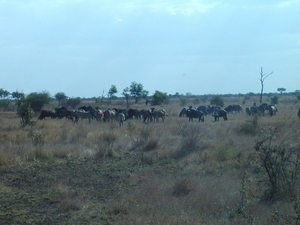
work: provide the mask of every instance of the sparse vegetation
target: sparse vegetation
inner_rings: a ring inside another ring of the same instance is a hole
[[[299,200],[299,120],[297,116],[298,105],[283,93],[276,116],[263,115],[251,116],[242,113],[228,114],[228,121],[214,122],[212,115],[207,115],[204,123],[189,122],[187,118],[178,116],[182,108],[177,98],[171,98],[165,107],[169,114],[165,121],[144,123],[138,119],[126,120],[124,126],[120,128],[116,122],[88,121],[80,120],[76,125],[67,119],[53,119],[39,120],[32,126],[20,126],[20,117],[16,116],[16,112],[0,112],[0,180],[0,224],[161,224],[231,224],[235,225],[246,224],[299,224],[300,213]],[[221,96],[227,104],[242,104],[243,98]],[[36,121],[37,115],[31,110],[30,117],[23,122]],[[108,107],[118,107],[120,102],[114,99]],[[151,107],[142,102],[135,104],[137,108]],[[48,107],[57,108],[57,101],[53,100]],[[194,97],[184,97],[189,102],[193,102]],[[81,104],[89,105],[93,103],[82,100]],[[250,105],[247,99],[245,107]],[[254,99],[260,96],[250,96]]]

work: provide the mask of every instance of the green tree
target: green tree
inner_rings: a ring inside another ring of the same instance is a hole
[[[166,93],[161,92],[156,90],[153,96],[153,99],[152,104],[155,105],[159,105],[165,102],[168,98],[168,94]]]
[[[132,82],[129,89],[130,93],[131,96],[135,99],[135,103],[137,103],[139,99],[147,97],[147,96],[149,92],[145,90],[144,89],[143,85],[141,83],[133,82]]]
[[[264,87],[264,83],[266,78],[273,74],[273,72],[269,73],[270,74],[265,74],[263,71],[263,67],[261,67],[260,78],[259,78],[261,85],[260,101],[261,104],[262,102],[262,98]]]
[[[58,101],[59,105],[57,106],[61,106],[62,104],[67,98],[66,94],[63,92],[59,92],[54,95],[56,96],[54,96],[57,101]]]
[[[221,96],[217,95],[216,95],[212,97],[210,101],[210,104],[213,105],[218,105],[222,107],[224,106],[224,100]]]
[[[21,125],[23,126],[30,125],[34,125],[34,122],[31,120],[33,116],[34,112],[29,102],[25,99],[24,94],[22,97],[20,94],[20,98],[17,101],[17,116],[21,118]]]
[[[16,99],[14,100],[19,100],[23,98],[25,98],[25,97],[24,93],[16,91],[17,92],[12,92],[11,96],[12,94],[12,98]]]
[[[8,97],[10,94],[8,91],[1,88],[0,91],[0,108],[3,107],[4,109],[4,111],[6,111],[8,107],[10,102],[8,98]]]
[[[111,87],[108,92],[108,96],[110,99],[115,98],[116,98],[115,94],[118,92],[116,86],[115,85],[111,85]]]
[[[36,112],[41,111],[44,106],[45,105],[50,103],[51,99],[50,95],[49,93],[44,91],[44,92],[39,93],[35,92],[31,93],[26,97],[25,101],[29,103],[27,104],[30,105],[34,112]]]
[[[128,108],[129,108],[129,104],[130,90],[127,86],[123,91],[122,94],[125,98],[126,99],[127,107]]]
[[[68,106],[69,106],[74,109],[79,105],[81,101],[80,97],[75,97],[77,98],[70,98],[66,100],[65,104]]]
[[[286,88],[277,88],[277,91],[280,92],[281,96],[282,94],[282,93],[286,91]]]

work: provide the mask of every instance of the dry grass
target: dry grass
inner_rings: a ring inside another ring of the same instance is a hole
[[[267,115],[258,117],[256,121],[245,114],[228,114],[228,121],[215,122],[212,116],[206,116],[205,123],[189,122],[187,118],[178,118],[181,108],[179,100],[175,100],[164,107],[169,115],[164,122],[145,124],[138,120],[125,121],[124,127],[119,127],[117,123],[89,122],[84,120],[74,125],[71,121],[49,119],[37,122],[35,126],[21,128],[19,119],[12,113],[0,113],[0,168],[2,184],[1,190],[6,190],[8,196],[0,197],[0,211],[7,207],[14,207],[11,212],[18,211],[22,206],[26,209],[34,206],[25,201],[21,201],[24,192],[44,209],[43,213],[52,218],[52,223],[59,221],[70,223],[77,221],[82,224],[96,223],[109,224],[257,224],[265,225],[289,220],[295,216],[294,203],[287,201],[268,203],[261,201],[264,192],[267,188],[264,171],[258,164],[254,146],[256,140],[261,133],[275,128],[279,135],[291,135],[290,144],[299,145],[299,130],[300,122],[297,116],[299,105],[289,97],[283,97],[278,106],[278,115],[271,117]],[[6,213],[0,215],[0,222],[17,223],[24,223],[26,216]],[[242,104],[244,98],[232,97],[225,100],[226,104]],[[38,221],[39,210],[30,208],[33,212],[30,218],[34,221],[44,222],[41,217]],[[196,102],[200,105],[202,100],[188,99],[188,106]],[[244,107],[252,105],[254,100],[246,100]],[[141,103],[133,106],[133,108],[147,108]],[[116,105],[102,106],[108,108],[121,106],[119,100]],[[61,216],[56,218],[54,211]],[[51,203],[44,200],[49,198]]]

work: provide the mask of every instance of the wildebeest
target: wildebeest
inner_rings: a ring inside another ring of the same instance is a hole
[[[151,108],[151,113],[153,117],[155,122],[158,122],[158,119],[161,118],[164,123],[164,121],[166,116],[168,116],[165,110],[163,109],[158,109],[158,110],[154,108]]]
[[[116,119],[116,114],[115,110],[111,109],[108,109],[104,111],[103,116],[103,121],[106,122],[111,122]]]
[[[58,107],[60,108],[55,108],[55,113],[57,118],[61,119],[64,118],[69,119],[73,121],[76,119],[76,116],[74,111],[69,110],[64,107]]]
[[[89,124],[93,116],[92,115],[90,111],[78,110],[76,111],[75,112],[75,122],[77,123],[79,119],[88,119],[89,122]]]
[[[232,105],[228,105],[227,108],[226,106],[224,110],[228,113],[239,113],[243,112],[243,109],[241,105],[234,104]]]
[[[133,119],[133,118],[137,119],[141,119],[141,114],[140,110],[131,108],[127,110],[127,119]]]
[[[193,121],[194,118],[198,119],[199,123],[200,121],[203,122],[204,122],[204,113],[201,111],[193,108],[189,108],[186,113],[187,113],[187,117],[189,118],[189,121]]]
[[[224,121],[228,120],[227,116],[227,112],[223,109],[218,109],[220,110],[215,110],[212,115],[214,117],[215,121],[219,121],[219,117],[223,117]]]
[[[183,117],[186,116],[186,112],[188,108],[186,107],[184,107],[179,114],[179,117]]]
[[[42,120],[46,118],[47,117],[56,118],[56,116],[55,112],[48,110],[42,110],[38,118],[40,120]]]
[[[145,110],[147,109],[143,109],[142,108],[141,113],[143,120],[144,124],[147,120],[147,122],[151,122],[153,119],[152,111],[151,109]]]
[[[246,107],[245,111],[246,109],[246,114],[250,116],[251,115],[251,111],[249,107]]]
[[[300,109],[299,109],[297,114],[300,120]]]
[[[208,106],[202,105],[198,107],[197,110],[202,111],[204,114],[205,115],[209,114],[210,110],[210,107]]]
[[[120,126],[120,127],[124,125],[123,124],[126,119],[124,113],[120,112],[121,113],[117,113],[116,118]]]

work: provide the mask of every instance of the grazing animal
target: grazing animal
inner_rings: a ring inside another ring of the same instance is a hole
[[[104,111],[103,117],[103,121],[106,122],[112,122],[115,118],[116,120],[116,112],[112,109],[108,109]]]
[[[42,120],[46,118],[46,117],[55,118],[56,118],[56,116],[55,112],[48,110],[42,110],[38,118],[40,120]]]
[[[269,105],[268,107],[269,115],[271,116],[276,115],[277,111],[277,107],[274,105]]]
[[[151,109],[145,110],[147,109],[142,109],[141,112],[143,119],[144,124],[146,121],[149,122],[153,121],[152,109],[151,111]]]
[[[55,113],[57,118],[61,119],[65,117],[67,119],[69,119],[73,121],[76,120],[76,116],[75,111],[68,110],[64,107],[59,107],[61,108],[55,108]]]
[[[184,108],[183,108],[179,114],[179,117],[183,117],[186,116],[186,112],[188,108],[186,107]]]
[[[158,122],[158,119],[161,118],[164,123],[164,121],[166,116],[168,116],[165,110],[163,109],[156,110],[155,108],[151,108],[151,113],[153,117],[155,122]]]
[[[300,109],[299,109],[297,114],[300,120]]]
[[[251,111],[249,107],[247,107],[246,110],[246,114],[250,116],[251,116]]]
[[[88,119],[89,122],[89,124],[92,118],[93,117],[91,112],[90,111],[78,110],[76,111],[75,112],[75,116],[76,114],[75,121],[77,123],[79,119]]]
[[[205,115],[209,114],[210,109],[209,106],[206,106],[202,105],[198,107],[197,110],[202,111]]]
[[[189,121],[193,121],[194,118],[198,119],[199,123],[200,121],[203,122],[204,122],[204,114],[203,112],[196,109],[190,108],[187,111],[187,116],[189,119]]]
[[[243,113],[243,109],[241,105],[239,105],[233,104],[235,105],[228,105],[224,110],[228,113]]]
[[[120,127],[124,125],[123,124],[126,119],[124,113],[120,112],[122,113],[117,113],[117,114],[116,118],[119,123]]]
[[[215,121],[219,121],[219,117],[223,117],[224,121],[228,120],[227,116],[227,112],[223,109],[218,110],[214,111],[214,112],[212,116],[214,117]]]

